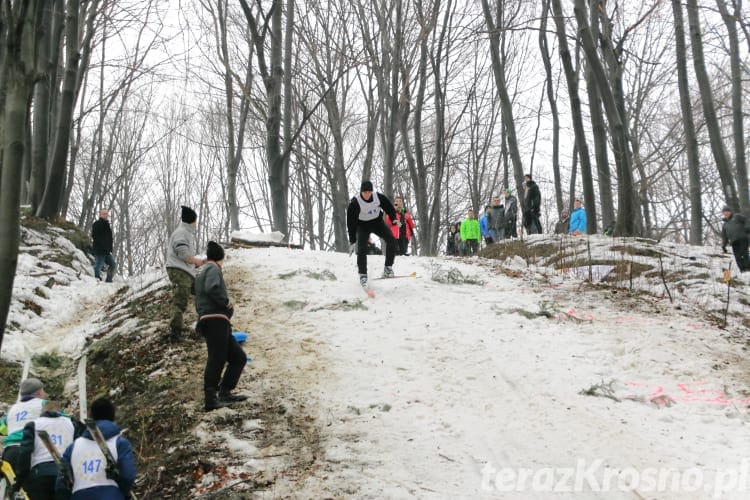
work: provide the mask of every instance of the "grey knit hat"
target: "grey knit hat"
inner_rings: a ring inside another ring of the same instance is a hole
[[[21,396],[25,396],[34,394],[43,389],[44,387],[43,383],[39,379],[35,378],[27,378],[21,382],[20,387],[20,392]]]

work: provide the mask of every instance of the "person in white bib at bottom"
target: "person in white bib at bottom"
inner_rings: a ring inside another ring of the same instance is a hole
[[[23,437],[19,448],[20,452],[16,472],[16,480],[15,491],[23,488],[30,500],[55,500],[55,484],[59,469],[48,449],[38,435],[38,431],[45,431],[59,455],[73,442],[76,433],[76,429],[70,417],[56,410],[56,404],[47,402],[41,416],[26,425],[23,430]]]
[[[62,469],[58,475],[56,483],[56,492],[58,500],[123,500],[128,498],[136,476],[135,459],[131,443],[124,437],[120,435],[121,430],[115,422],[115,407],[108,398],[99,398],[91,404],[90,413],[106,442],[107,447],[116,462],[116,474],[108,474],[107,460],[88,429],[67,448],[62,457]],[[72,478],[72,484],[66,484],[65,473],[67,469],[67,476]]]
[[[35,420],[41,415],[46,402],[45,397],[44,385],[39,379],[31,377],[21,381],[19,392],[19,400],[9,409],[5,418],[7,427],[7,435],[3,443],[3,452],[2,459],[10,464],[14,471],[17,471],[20,451],[20,446],[23,436],[23,431],[26,424]]]

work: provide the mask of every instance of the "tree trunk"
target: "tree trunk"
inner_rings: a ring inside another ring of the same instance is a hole
[[[746,162],[744,139],[742,81],[743,75],[738,32],[738,22],[741,18],[741,13],[735,1],[734,14],[730,14],[724,0],[716,0],[717,5],[726,26],[729,37],[731,78],[733,143],[734,141],[737,188],[739,199],[739,207],[741,212],[746,213],[750,210],[750,195],[748,191],[748,174]]]
[[[1,6],[4,10],[1,22],[6,25],[0,28],[2,51],[0,70],[2,77],[4,94],[0,109],[0,150],[2,154],[0,178],[0,225],[3,229],[3,236],[0,240],[0,284],[0,351],[8,317],[17,265],[20,236],[20,198],[24,155],[29,153],[26,149],[26,125],[28,121],[29,101],[33,87],[36,46],[36,28],[41,21],[41,3],[34,0],[19,0],[15,3]]]
[[[711,148],[718,171],[727,204],[736,212],[739,211],[740,206],[735,182],[729,160],[726,153],[716,113],[708,74],[705,65],[697,2],[696,0],[687,0],[688,24],[689,25],[694,68],[701,98],[706,126],[709,134]]]
[[[679,91],[686,148],[689,177],[690,221],[689,243],[695,245],[702,245],[703,241],[702,234],[702,206],[700,172],[700,159],[692,109],[688,78],[685,36],[681,0],[672,0],[672,6],[675,30],[675,45],[677,69],[677,80]]]
[[[75,90],[78,73],[78,64],[80,59],[79,46],[79,0],[67,0],[66,27],[66,58],[65,73],[57,118],[55,139],[49,166],[49,173],[41,202],[36,215],[40,217],[51,218],[58,216],[60,212],[67,162],[73,110],[75,102]]]
[[[553,78],[547,36],[547,23],[550,6],[548,0],[544,0],[540,19],[539,44],[546,75],[546,92],[552,117],[552,164],[557,212],[559,213],[564,207],[559,159],[560,133],[559,114],[555,95]]]
[[[596,232],[596,201],[593,188],[592,171],[589,152],[584,130],[580,98],[578,94],[578,78],[574,69],[568,45],[564,17],[560,0],[552,0],[553,18],[555,22],[560,54],[571,104],[571,116],[573,124],[576,149],[581,166],[580,170],[584,188],[584,200],[587,217],[587,233],[592,234]],[[571,197],[575,196],[571,192]]]
[[[509,152],[513,166],[516,185],[520,187],[524,174],[518,144],[512,105],[507,87],[500,54],[498,27],[495,24],[488,4],[488,0],[481,0],[485,20],[488,30],[490,45],[490,52],[494,76],[498,91],[502,109],[503,122],[506,126]],[[522,191],[518,190],[519,206],[523,206],[523,198]],[[502,2],[498,2],[498,19],[502,8]]]
[[[26,202],[31,205],[32,214],[37,209],[41,201],[46,177],[46,164],[48,155],[50,123],[51,77],[50,70],[54,64],[50,59],[50,54],[52,35],[50,28],[52,19],[52,12],[58,2],[54,1],[43,8],[41,31],[39,37],[39,49],[37,55],[37,67],[48,69],[35,83],[33,98],[33,123],[30,154],[31,168],[29,173]]]
[[[282,105],[282,98],[281,94],[283,77],[282,6],[282,0],[273,0],[271,18],[271,31],[270,74],[264,78],[267,95],[266,144],[266,151],[269,170],[269,183],[272,207],[273,229],[287,235],[288,231],[287,211],[288,205],[288,177],[284,178],[284,165],[281,148],[281,138],[280,133]]]
[[[602,222],[602,228],[614,228],[615,218],[611,174],[608,156],[607,130],[601,106],[601,99],[592,75],[590,66],[586,64],[585,74],[591,125],[597,169]],[[599,21],[598,12],[599,8],[604,8],[601,0],[595,0],[590,3],[590,19],[593,39],[599,39]]]
[[[624,236],[631,236],[636,234],[638,214],[636,208],[632,168],[628,149],[627,132],[615,95],[610,80],[606,74],[602,63],[597,53],[597,49],[591,31],[584,0],[575,0],[574,12],[578,23],[579,37],[587,62],[591,68],[594,81],[601,96],[612,134],[612,143],[618,170],[618,199],[619,205],[615,233]],[[583,164],[586,155],[581,151],[579,156]]]
[[[403,15],[403,0],[395,0],[396,22],[393,27],[394,39],[389,52],[390,61],[389,70],[390,81],[388,111],[388,124],[384,133],[385,137],[383,171],[383,190],[386,195],[393,196],[393,176],[396,153],[396,137],[399,124],[399,102],[400,94],[399,83],[401,75],[404,24]],[[386,24],[386,34],[391,27]]]

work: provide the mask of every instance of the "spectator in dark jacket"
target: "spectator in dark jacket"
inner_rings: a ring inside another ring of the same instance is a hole
[[[107,460],[88,429],[67,448],[62,457],[62,471],[57,475],[56,488],[56,499],[61,500],[123,500],[129,497],[136,475],[135,458],[131,444],[128,439],[122,436],[120,428],[115,422],[115,407],[108,398],[100,398],[91,403],[90,414],[110,449],[114,448],[113,457],[116,461],[117,477],[111,477],[108,473]],[[67,484],[65,474],[73,479],[73,485]]]
[[[447,255],[451,256],[455,256],[459,255],[459,250],[460,234],[458,224],[451,224],[449,230],[447,238],[447,246],[446,251]]]
[[[492,200],[491,207],[487,219],[487,225],[488,231],[493,242],[498,242],[501,240],[505,239],[505,229],[506,225],[505,216],[505,208],[499,196],[494,196]]]
[[[561,212],[560,218],[555,227],[555,234],[568,234],[570,222],[569,210],[565,209]]]
[[[228,406],[233,403],[246,400],[248,396],[232,393],[238,382],[247,360],[247,356],[233,335],[230,320],[233,314],[233,306],[229,300],[222,272],[222,267],[225,256],[224,249],[217,243],[209,240],[206,252],[207,263],[201,267],[195,279],[195,304],[199,319],[197,330],[205,337],[208,354],[204,375],[205,410],[209,411]]]
[[[113,247],[113,235],[109,220],[109,213],[108,209],[102,208],[99,213],[99,219],[93,223],[91,234],[93,242],[92,250],[95,258],[94,269],[94,274],[96,279],[101,279],[100,273],[104,264],[108,265],[106,282],[111,282],[116,270],[116,263],[112,255]]]
[[[744,216],[740,214],[734,214],[730,207],[726,206],[723,209],[723,223],[722,233],[723,239],[722,248],[725,253],[727,252],[726,244],[730,243],[738,266],[741,272],[750,271],[750,257],[748,254],[748,235],[750,229]]]
[[[517,238],[518,236],[516,227],[517,223],[517,212],[518,210],[516,197],[512,195],[511,189],[507,188],[504,190],[505,204],[505,222],[506,220],[505,235],[506,238]]]
[[[526,193],[524,199],[524,205],[523,224],[526,230],[527,234],[542,234],[540,218],[541,214],[540,205],[541,207],[541,195],[538,185],[532,180],[531,175],[524,175]]]

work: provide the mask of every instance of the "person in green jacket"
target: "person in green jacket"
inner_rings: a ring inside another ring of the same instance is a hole
[[[460,231],[461,239],[464,249],[464,255],[474,255],[478,252],[481,235],[481,231],[479,222],[475,217],[473,209],[469,209],[467,213],[467,218],[462,221],[460,225]]]

